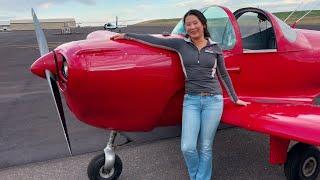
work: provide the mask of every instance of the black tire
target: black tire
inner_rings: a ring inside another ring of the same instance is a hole
[[[122,171],[122,162],[119,156],[117,155],[116,154],[115,161],[113,172],[111,174],[103,176],[104,175],[101,175],[103,165],[104,167],[105,160],[105,156],[104,154],[100,154],[93,158],[90,162],[87,169],[87,173],[90,180],[117,180],[119,177]]]
[[[314,146],[309,145],[300,143],[298,143],[289,151],[287,161],[284,166],[284,171],[287,179],[290,180],[314,180],[319,176],[320,168],[320,152],[318,148]]]

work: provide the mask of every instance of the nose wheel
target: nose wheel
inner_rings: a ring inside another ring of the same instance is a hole
[[[98,155],[92,159],[88,166],[87,172],[90,180],[117,180],[121,174],[122,170],[122,162],[119,156],[115,154],[113,144],[114,146],[114,141],[117,134],[117,132],[115,131],[111,131],[108,143],[105,149],[104,148],[104,153]]]
[[[315,180],[319,176],[320,170],[320,152],[318,148],[310,145],[299,143],[294,146],[291,149],[288,154],[288,158],[286,163],[285,164],[284,168],[285,174],[288,180]]]
[[[117,180],[119,177],[122,171],[122,162],[119,156],[117,155],[115,155],[115,159],[114,166],[110,169],[106,169],[104,168],[105,160],[105,154],[103,153],[99,155],[98,155],[92,159],[90,163],[89,164],[87,172],[90,180]]]

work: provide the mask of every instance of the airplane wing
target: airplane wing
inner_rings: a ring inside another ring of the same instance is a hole
[[[241,107],[230,102],[225,103],[225,107],[224,112],[222,118],[222,122],[233,125],[250,130],[286,139],[288,139],[315,145],[320,146],[320,106],[315,105],[306,103],[299,102],[293,103],[282,103],[258,102],[254,102],[250,101],[253,103],[245,107]]]

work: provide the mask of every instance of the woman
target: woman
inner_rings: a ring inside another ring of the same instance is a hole
[[[122,39],[130,39],[142,42],[154,46],[176,51],[180,56],[185,77],[185,92],[183,106],[182,123],[181,144],[181,148],[188,170],[189,175],[191,180],[210,180],[212,172],[212,146],[214,137],[221,118],[223,107],[223,100],[221,87],[218,80],[217,75],[219,75],[221,80],[224,84],[232,101],[237,104],[245,106],[250,103],[238,99],[229,76],[225,67],[222,51],[218,44],[211,40],[209,32],[207,29],[207,21],[203,14],[197,10],[190,10],[185,14],[183,19],[184,25],[187,34],[185,39],[174,38],[168,39],[159,38],[148,35],[134,34],[130,33],[126,34],[118,34],[112,37],[113,40]],[[197,148],[197,143],[199,146],[199,152]]]

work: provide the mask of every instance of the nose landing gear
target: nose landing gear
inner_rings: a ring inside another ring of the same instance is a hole
[[[119,177],[122,171],[122,162],[119,156],[115,154],[114,149],[114,141],[117,134],[117,132],[115,131],[111,131],[108,143],[105,149],[104,148],[104,153],[100,154],[93,158],[89,164],[87,171],[89,179],[92,180],[117,180]]]

